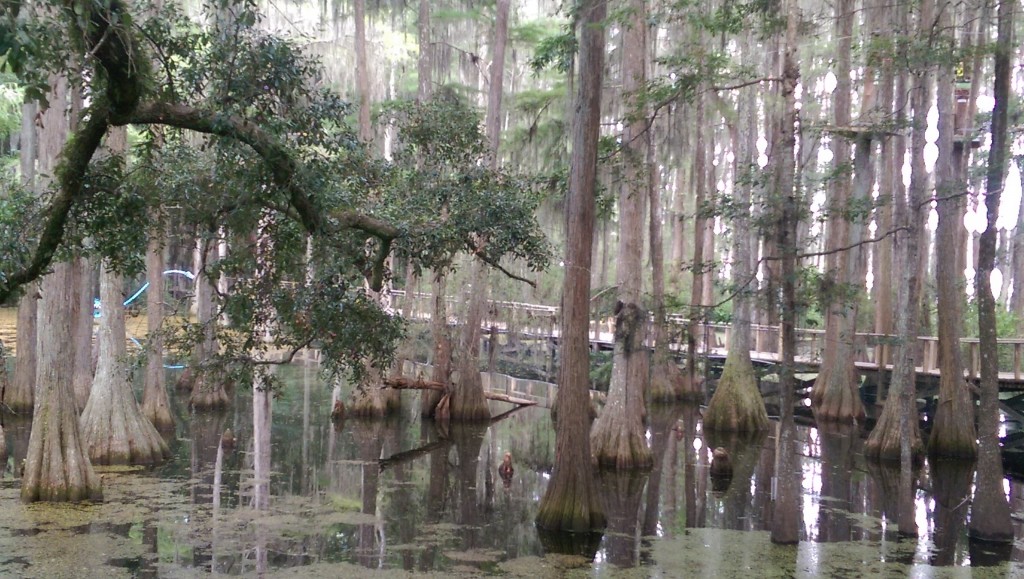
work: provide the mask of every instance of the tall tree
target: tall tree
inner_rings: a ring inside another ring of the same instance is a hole
[[[643,230],[649,173],[645,168],[647,155],[648,126],[641,109],[627,113],[622,149],[623,177],[618,200],[619,216],[618,251],[616,273],[617,295],[612,372],[607,402],[591,432],[591,447],[598,465],[624,469],[651,467],[653,458],[647,443],[643,421],[645,384],[648,379],[650,366],[645,345],[648,314],[642,305],[642,284]],[[627,99],[635,99],[646,83],[646,0],[630,0],[628,7],[628,19],[622,33],[623,91]]]
[[[828,303],[825,342],[830,346],[824,349],[821,365],[812,392],[817,418],[828,420],[861,420],[865,413],[859,394],[859,376],[854,363],[856,323],[860,282],[864,277],[857,278],[860,250],[856,245],[864,226],[862,218],[848,218],[849,207],[870,198],[871,166],[865,157],[871,154],[870,139],[864,147],[858,147],[858,162],[867,164],[856,169],[859,183],[857,199],[851,197],[851,183],[849,174],[850,148],[844,133],[851,125],[851,62],[855,1],[841,0],[835,4],[836,87],[833,93],[834,119],[837,130],[832,141],[835,169],[829,213],[826,275],[832,282],[831,287],[844,288],[821,296]],[[844,251],[848,244],[856,247]],[[870,105],[861,103],[867,111]]]
[[[924,159],[928,110],[932,95],[934,66],[926,62],[911,71],[913,86],[910,99],[913,110],[913,121],[911,139],[911,178],[907,198],[897,200],[898,225],[906,231],[897,238],[897,247],[902,244],[897,270],[901,272],[897,296],[895,323],[897,341],[890,395],[879,419],[865,445],[865,455],[869,460],[900,462],[900,488],[897,520],[900,534],[915,535],[917,531],[914,509],[913,479],[914,464],[923,451],[914,401],[919,307],[921,284],[920,252],[926,247],[925,208],[928,202],[927,185],[928,177]],[[919,6],[917,41],[926,43],[931,37],[931,26],[934,16],[934,1],[924,0]]]
[[[146,365],[142,409],[143,413],[159,431],[173,430],[174,425],[166,385],[166,372],[164,366],[164,337],[161,331],[164,319],[165,298],[164,272],[166,263],[165,256],[165,224],[162,216],[154,214],[154,225],[149,233],[146,252],[146,278],[148,284],[146,306],[147,332],[146,347]]]
[[[100,480],[93,469],[79,430],[78,412],[72,388],[72,363],[74,358],[70,319],[73,303],[77,297],[73,280],[73,266],[68,260],[53,265],[53,271],[43,279],[40,290],[38,359],[35,394],[35,412],[21,488],[21,496],[24,501],[74,501],[102,497]],[[42,114],[39,136],[39,174],[52,175],[68,134],[69,121],[67,115],[69,84],[65,76],[50,75],[51,93],[47,96],[49,105]]]
[[[100,295],[101,313],[98,338],[99,356],[94,380],[88,391],[89,395],[80,418],[80,424],[90,460],[96,464],[151,464],[160,462],[170,455],[168,446],[149,420],[143,415],[134,396],[127,356],[124,300],[126,299],[124,276],[108,261],[102,268],[100,279]],[[122,127],[110,131],[107,136],[106,148],[115,166],[123,166],[127,145],[127,130]]]
[[[800,79],[800,64],[797,58],[797,32],[800,15],[797,0],[787,0],[784,11],[786,21],[782,63],[782,76],[780,91],[782,99],[772,153],[775,158],[770,160],[774,167],[774,194],[779,195],[774,234],[776,247],[781,257],[780,275],[782,288],[781,342],[780,395],[780,417],[778,429],[778,447],[776,451],[776,474],[779,478],[778,493],[771,528],[771,542],[783,544],[796,544],[799,540],[800,515],[797,507],[800,489],[799,477],[795,462],[796,434],[793,419],[793,401],[795,385],[796,324],[797,312],[797,226],[796,151],[797,129],[796,89]]]
[[[451,418],[458,420],[486,420],[491,417],[484,395],[479,368],[479,354],[481,339],[481,327],[489,293],[488,268],[482,260],[474,258],[471,268],[471,291],[467,317],[463,332],[459,360],[459,383],[454,390],[449,408]],[[494,32],[485,127],[488,143],[488,156],[491,169],[497,171],[499,164],[499,148],[501,129],[501,105],[504,89],[505,55],[508,36],[510,0],[498,0]],[[481,237],[473,241],[482,250],[489,240]]]
[[[938,64],[937,86],[938,138],[937,142],[938,154],[935,167],[935,193],[938,218],[936,233],[936,251],[944,258],[936,260],[935,271],[938,317],[939,397],[928,447],[929,456],[973,459],[977,449],[973,400],[965,380],[960,341],[963,334],[962,308],[963,296],[963,271],[956,266],[962,263],[960,236],[965,206],[965,188],[959,179],[957,158],[963,154],[964,141],[955,136],[954,72],[952,58]],[[952,1],[939,0],[937,29],[944,37],[943,49],[951,51],[955,48],[952,33]]]
[[[37,360],[37,321],[39,293],[38,284],[29,284],[19,302],[17,313],[16,346],[17,356],[12,380],[4,390],[0,402],[16,412],[30,411],[33,405]],[[35,121],[38,108],[37,102],[25,102],[22,107],[22,123],[20,137],[20,165],[22,185],[31,190],[35,189],[35,173],[37,157],[37,142],[38,138]]]
[[[986,194],[985,203],[988,214],[987,226],[980,239],[978,268],[975,282],[978,304],[978,317],[981,358],[981,390],[979,412],[979,455],[976,493],[972,505],[968,536],[977,539],[995,542],[1011,542],[1014,537],[1008,502],[1003,490],[1003,472],[999,439],[998,360],[995,298],[992,293],[990,278],[994,268],[999,205],[1007,168],[1008,126],[1012,69],[1014,12],[1020,5],[1016,0],[1001,0],[997,13],[997,37],[994,53],[994,107],[992,113],[991,136],[985,187]]]
[[[160,462],[171,455],[167,444],[149,420],[142,413],[133,393],[126,348],[125,323],[125,309],[122,302],[125,298],[124,277],[106,264],[101,273],[101,315],[99,333],[99,359],[94,382],[80,420],[82,435],[91,461],[96,464],[152,464]]]
[[[751,132],[756,132],[756,126],[746,126],[751,119],[748,111],[754,108],[753,94],[748,88],[740,98],[740,107],[728,113],[734,118],[728,121],[733,147],[733,200],[729,205],[732,213],[732,258],[731,271],[734,296],[729,348],[723,372],[704,416],[704,428],[711,430],[754,432],[765,430],[769,427],[767,412],[758,385],[750,355],[751,345],[751,324],[753,305],[752,281],[753,282],[750,222],[752,179],[740,178],[740,172],[748,172],[753,164],[752,142],[744,137]]]
[[[606,0],[584,0],[578,6],[580,37],[576,105],[572,127],[573,143],[566,214],[567,232],[562,302],[561,337],[561,366],[559,375],[558,416],[556,427],[556,462],[552,478],[541,501],[537,516],[537,526],[548,531],[587,532],[603,529],[607,522],[592,474],[590,441],[589,352],[589,321],[591,249],[595,218],[595,192],[605,46],[604,22],[607,9]]]

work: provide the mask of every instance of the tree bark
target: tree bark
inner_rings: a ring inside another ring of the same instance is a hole
[[[664,246],[662,231],[663,203],[658,168],[655,159],[653,142],[649,142],[646,172],[650,173],[647,190],[650,207],[649,217],[650,255],[652,274],[652,294],[655,341],[648,388],[648,396],[651,401],[670,401],[683,397],[686,378],[677,364],[673,353],[670,349],[670,339],[665,306]]]
[[[34,416],[22,482],[21,496],[24,501],[75,501],[102,498],[101,483],[92,467],[79,431],[78,412],[72,387],[74,358],[71,317],[77,295],[73,283],[73,265],[69,262],[54,264],[52,272],[40,281],[41,297],[38,313],[38,332],[35,386]],[[42,113],[39,137],[39,173],[52,176],[67,136],[69,124],[66,114],[69,81],[65,78],[53,76],[51,82],[50,107]]]
[[[87,449],[80,434],[78,414],[72,389],[72,348],[70,317],[73,303],[72,266],[69,262],[55,264],[52,272],[43,279],[39,326],[40,335],[47,339],[40,339],[35,412],[21,489],[21,497],[25,502],[98,500],[102,498],[101,482],[92,467]]]
[[[368,144],[372,141],[373,137],[371,125],[370,96],[370,87],[367,52],[366,27],[366,0],[353,0],[354,9],[355,31],[356,75],[359,109],[358,107],[358,135],[361,141]]]
[[[799,510],[800,476],[796,451],[796,435],[793,419],[793,401],[796,342],[795,328],[797,312],[796,305],[797,203],[795,155],[797,133],[796,88],[800,78],[796,41],[799,12],[797,0],[789,0],[786,9],[786,26],[781,89],[782,107],[772,152],[775,169],[775,194],[782,198],[775,201],[782,204],[775,225],[776,247],[781,257],[782,307],[781,323],[780,416],[777,434],[776,463],[776,475],[779,481],[771,527],[771,542],[781,544],[796,544],[799,540],[800,516]]]
[[[26,287],[25,293],[19,301],[17,314],[16,347],[17,352],[13,378],[3,393],[0,401],[14,412],[30,413],[33,407],[37,357],[37,317],[39,293],[39,284],[31,284]],[[35,170],[37,154],[37,133],[34,120],[39,106],[34,102],[22,104],[22,124],[20,136],[20,164],[22,184],[29,188],[35,188]]]
[[[568,197],[566,210],[567,234],[562,301],[561,352],[562,362],[559,378],[559,417],[556,423],[556,451],[554,472],[541,501],[537,517],[537,526],[544,531],[590,533],[606,527],[606,519],[592,475],[590,442],[589,355],[588,335],[591,252],[596,207],[594,198],[604,62],[604,22],[607,6],[605,0],[584,0],[579,6],[580,22],[579,81],[573,125],[573,143]]]
[[[692,180],[695,187],[695,209],[693,254],[689,320],[687,331],[687,380],[684,384],[684,400],[703,400],[703,379],[697,375],[697,345],[702,322],[707,319],[702,307],[703,284],[706,279],[702,272],[706,266],[704,262],[704,232],[706,219],[703,215],[703,207],[706,194],[705,170],[707,151],[704,138],[705,128],[704,97],[701,93],[696,96],[694,125],[695,139]]]
[[[73,382],[72,386],[78,408],[83,410],[87,402],[94,376],[93,354],[94,350],[93,338],[94,320],[93,310],[94,288],[94,261],[83,257],[77,257],[73,259],[75,291],[71,317],[72,331],[72,339],[74,343]]]
[[[591,435],[591,447],[599,466],[621,469],[650,468],[653,459],[646,440],[644,424],[644,394],[650,368],[645,341],[648,315],[641,305],[642,290],[643,222],[647,202],[648,173],[646,169],[648,128],[641,114],[630,114],[638,119],[627,122],[623,136],[623,181],[619,195],[619,229],[616,274],[617,296],[612,371],[607,402],[593,427]],[[630,20],[623,31],[622,71],[624,76],[623,94],[631,100],[646,82],[646,0],[631,0],[629,4]]]
[[[849,219],[845,213],[851,203],[870,199],[872,172],[870,140],[858,139],[854,175],[858,182],[851,198],[850,176],[843,170],[850,163],[850,147],[845,137],[837,134],[833,140],[834,162],[838,172],[834,177],[826,249],[832,253],[826,256],[826,275],[833,283],[833,293],[822,296],[829,302],[826,318],[825,348],[819,372],[812,391],[812,401],[816,408],[816,416],[826,420],[850,421],[863,419],[865,414],[859,391],[859,375],[854,363],[856,324],[861,276],[857,278],[860,248],[838,251],[860,241],[864,225],[862,218]],[[850,76],[854,12],[854,0],[841,0],[835,6],[836,18],[837,64],[835,73],[837,84],[833,96],[835,125],[842,129],[852,125],[851,98],[852,92]],[[863,103],[865,110],[870,108],[870,103]]]
[[[938,132],[938,155],[935,168],[935,184],[938,219],[936,234],[936,251],[944,257],[936,261],[935,273],[938,310],[938,351],[940,377],[938,404],[934,416],[934,425],[930,435],[928,453],[933,457],[974,459],[977,453],[974,406],[964,374],[960,342],[963,332],[961,305],[963,301],[962,269],[958,270],[957,265],[961,262],[958,230],[962,227],[966,190],[956,174],[957,156],[962,155],[964,142],[955,142],[954,119],[955,112],[953,68],[951,62],[939,65],[937,88]],[[953,9],[950,2],[943,0],[939,10],[939,30],[949,30],[952,24],[950,14]]]
[[[1020,4],[1016,1],[1002,0],[999,4],[997,15],[997,41],[995,45],[994,90],[995,106],[992,111],[991,140],[986,177],[985,202],[988,213],[987,226],[979,241],[979,256],[976,280],[979,325],[981,389],[979,413],[979,455],[976,493],[972,507],[968,535],[973,539],[994,542],[1012,542],[1014,537],[1009,505],[1003,490],[1003,473],[999,438],[998,361],[995,301],[991,288],[990,277],[994,267],[999,204],[1007,168],[1008,110],[1012,69],[1011,60],[1014,48],[1013,39],[1013,14]]]
[[[734,295],[729,348],[724,369],[704,416],[704,427],[709,430],[752,432],[766,430],[769,426],[767,412],[759,390],[750,355],[751,346],[752,286],[755,282],[752,270],[750,229],[751,185],[738,178],[734,178],[733,192],[734,198],[732,224],[732,259],[731,270]],[[756,131],[754,126],[739,127],[740,119],[750,119],[747,110],[737,110],[733,120],[728,121],[734,152],[733,174],[752,166],[753,158],[749,140],[741,140],[740,132]],[[740,99],[740,109],[754,109],[753,93],[748,90]]]
[[[912,463],[918,459],[923,451],[917,419],[915,388],[915,376],[921,279],[920,252],[926,238],[924,208],[927,203],[927,173],[924,163],[925,132],[927,125],[927,112],[931,97],[933,73],[929,67],[914,73],[916,77],[911,96],[913,111],[913,126],[911,138],[911,181],[906,201],[900,200],[906,208],[899,211],[905,222],[900,224],[907,230],[898,236],[896,245],[903,244],[903,250],[899,256],[900,281],[898,287],[895,325],[897,338],[889,400],[865,444],[865,457],[873,461],[900,461],[904,487],[912,475]],[[910,488],[901,489],[901,504],[899,516],[899,529],[901,534],[916,534],[916,523],[913,518],[913,499]],[[920,22],[930,22],[933,6],[930,0],[925,0],[921,6]],[[923,24],[919,34],[926,39],[930,24]]]
[[[196,410],[218,410],[229,406],[229,400],[221,378],[208,370],[208,362],[217,352],[218,347],[215,335],[216,318],[214,296],[214,281],[209,277],[208,269],[212,262],[216,244],[210,237],[197,239],[195,284],[196,290],[196,305],[198,322],[201,326],[202,339],[196,349],[193,364],[196,368],[195,380],[189,401],[190,407]]]
[[[101,272],[101,315],[99,333],[100,355],[95,378],[87,403],[80,419],[80,425],[90,460],[96,464],[124,465],[158,463],[171,455],[168,446],[152,424],[142,413],[132,391],[131,377],[127,363],[125,324],[125,309],[122,302],[125,298],[124,280],[121,275],[104,266]]]
[[[479,368],[479,356],[483,316],[487,301],[487,272],[486,265],[478,259],[474,259],[471,266],[472,274],[469,301],[469,309],[463,330],[459,353],[459,379],[452,389],[449,405],[449,416],[452,420],[469,421],[481,421],[490,419],[490,412],[485,399]]]
[[[147,247],[146,260],[146,276],[148,284],[146,306],[147,328],[145,382],[142,407],[143,414],[160,431],[171,431],[174,427],[174,421],[166,388],[166,372],[164,366],[164,343],[161,331],[164,318],[164,305],[165,289],[163,273],[165,266],[163,226],[159,225],[151,231]],[[155,217],[155,222],[160,223],[160,217]]]

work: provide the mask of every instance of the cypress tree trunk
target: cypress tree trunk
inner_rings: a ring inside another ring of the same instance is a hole
[[[782,207],[777,216],[775,236],[777,250],[781,256],[782,308],[781,324],[780,419],[778,424],[776,448],[776,475],[779,480],[771,528],[771,542],[781,544],[796,544],[799,540],[800,517],[799,506],[800,482],[799,461],[796,455],[796,434],[793,419],[794,368],[796,344],[795,326],[797,313],[796,293],[797,239],[795,154],[797,121],[795,90],[800,78],[800,68],[797,59],[796,37],[799,14],[797,0],[789,0],[785,10],[787,24],[783,49],[781,94],[783,103],[772,152],[775,174],[775,192]]]
[[[72,387],[75,394],[75,399],[79,409],[84,409],[88,399],[94,376],[93,338],[94,318],[93,312],[94,284],[94,264],[92,260],[77,256],[73,261],[74,270],[73,281],[75,288],[71,317],[72,331],[72,338],[74,342],[73,383]]]
[[[589,533],[606,527],[606,519],[592,475],[590,442],[589,355],[588,333],[591,251],[596,207],[593,193],[595,185],[604,53],[604,21],[607,7],[605,0],[585,0],[579,5],[580,23],[579,83],[573,125],[573,143],[569,189],[566,211],[568,224],[562,302],[561,353],[562,360],[558,397],[559,418],[556,423],[556,459],[552,478],[541,501],[536,521],[539,528],[546,531]]]
[[[25,502],[97,500],[102,498],[101,482],[92,467],[86,447],[80,434],[77,408],[71,386],[72,378],[71,326],[68,322],[73,304],[72,264],[64,262],[55,265],[52,272],[42,282],[42,298],[40,306],[39,331],[47,339],[40,339],[35,410],[30,441],[21,488],[21,497]]]
[[[734,199],[732,225],[732,282],[736,293],[733,299],[733,312],[728,354],[723,372],[704,416],[704,427],[709,430],[754,432],[765,430],[769,427],[766,408],[759,390],[750,355],[750,333],[753,304],[750,286],[754,279],[752,273],[750,225],[751,186],[736,178],[733,190]],[[734,153],[733,173],[751,166],[753,159],[748,140],[741,141],[737,119],[730,123]],[[753,109],[752,91],[747,90],[740,100],[741,107]],[[749,118],[745,111],[738,111],[744,120]],[[751,126],[742,128],[744,132],[757,130]]]
[[[164,302],[165,290],[163,273],[165,266],[163,230],[161,226],[152,230],[148,243],[146,257],[146,271],[148,287],[146,311],[147,321],[146,362],[145,381],[142,408],[143,415],[160,431],[171,431],[175,427],[167,392],[164,364],[164,344],[161,332],[164,316]]]
[[[365,14],[366,0],[353,0],[355,28],[356,75],[358,98],[358,135],[361,141],[367,144],[371,142],[373,137],[371,125],[370,96],[370,86],[366,45],[366,18]]]
[[[12,380],[4,390],[1,402],[14,412],[30,414],[33,408],[37,360],[39,283],[32,283],[26,287],[25,293],[20,300],[17,313],[16,356]]]
[[[902,244],[904,249],[898,257],[901,279],[897,285],[898,289],[895,326],[898,342],[895,351],[890,397],[865,445],[865,456],[871,460],[903,461],[903,454],[908,452],[908,459],[919,457],[923,449],[920,438],[914,401],[920,291],[919,253],[926,234],[924,208],[927,196],[927,174],[924,163],[925,132],[927,125],[928,104],[931,100],[932,71],[927,68],[917,73],[911,96],[913,108],[913,128],[911,138],[911,180],[908,199],[897,201],[905,207],[899,211],[905,220],[901,225],[907,228],[907,232],[897,236],[897,245]],[[927,23],[931,10],[930,2],[926,0],[922,5],[920,18]],[[921,35],[928,33],[922,28]]]
[[[72,264],[68,262],[54,264],[53,271],[40,282],[41,297],[38,313],[38,332],[34,414],[22,481],[21,496],[24,501],[75,501],[102,498],[101,482],[92,467],[80,434],[77,408],[72,387],[74,350],[70,320],[75,299]],[[49,98],[49,108],[43,113],[39,138],[39,169],[42,174],[52,174],[65,141],[69,126],[65,111],[67,103],[68,81],[63,77],[51,77],[52,92]]]
[[[666,317],[664,267],[664,249],[661,224],[663,211],[660,185],[652,141],[648,147],[648,160],[646,170],[649,174],[648,193],[650,208],[649,220],[650,242],[650,254],[652,273],[652,293],[655,342],[651,363],[650,380],[648,387],[648,395],[651,401],[671,401],[683,396],[686,377],[676,363],[673,353],[669,348],[670,340]]]
[[[645,387],[650,369],[645,342],[648,314],[640,305],[642,292],[643,222],[647,197],[646,144],[648,127],[642,119],[628,122],[623,137],[624,179],[619,196],[619,217],[618,256],[616,270],[617,298],[612,371],[607,402],[591,432],[591,447],[598,465],[616,468],[649,468],[652,464],[652,456],[647,444],[643,422]],[[645,84],[646,9],[644,0],[630,0],[630,21],[623,32],[623,92],[630,99]]]
[[[973,539],[994,542],[1012,542],[1014,537],[1009,505],[1003,490],[1003,472],[999,439],[998,362],[995,300],[991,290],[990,276],[994,266],[999,203],[1007,168],[1007,129],[1013,43],[1013,14],[1020,3],[1014,1],[1002,0],[998,8],[998,36],[995,48],[994,88],[995,106],[992,113],[991,141],[986,179],[986,207],[988,211],[987,226],[981,237],[976,285],[977,290],[981,363],[981,391],[979,413],[979,454],[976,492],[972,506],[968,535]]]
[[[170,456],[169,447],[152,424],[142,413],[133,394],[127,360],[125,328],[125,310],[122,303],[125,298],[124,281],[121,275],[105,267],[101,272],[101,315],[99,332],[100,354],[95,378],[87,403],[80,419],[80,425],[90,460],[96,464],[126,465],[131,464],[155,464]]]
[[[974,406],[964,375],[964,368],[961,356],[962,319],[961,304],[963,300],[962,269],[958,270],[957,265],[961,262],[958,229],[962,228],[965,189],[958,179],[955,166],[959,164],[956,159],[963,151],[964,142],[955,142],[954,127],[955,104],[952,63],[940,65],[937,86],[938,131],[938,154],[935,169],[938,222],[936,233],[936,251],[944,257],[936,261],[935,267],[938,310],[938,340],[940,373],[938,405],[936,409],[928,450],[930,457],[974,458],[977,452],[976,441]],[[939,10],[939,30],[948,30],[951,25],[950,13],[952,8],[947,2],[945,8]]]
[[[697,345],[702,322],[705,318],[701,300],[705,276],[701,273],[705,267],[704,258],[704,232],[706,219],[703,215],[703,208],[706,192],[705,166],[707,152],[704,137],[705,130],[704,97],[701,93],[696,98],[694,128],[695,132],[694,163],[692,178],[695,190],[695,213],[691,292],[690,299],[689,322],[687,329],[687,372],[683,399],[694,401],[703,399],[703,379],[697,375]]]
[[[479,368],[479,353],[484,312],[488,299],[489,283],[487,266],[480,259],[474,259],[472,265],[471,294],[469,298],[469,311],[463,331],[459,360],[459,380],[452,392],[449,407],[450,418],[454,420],[476,421],[490,419],[490,413],[483,390]],[[493,57],[491,65],[486,120],[486,130],[490,152],[489,165],[492,170],[497,170],[499,163],[499,149],[501,126],[500,120],[502,96],[504,85],[504,62],[508,28],[509,0],[499,0],[497,4],[497,14],[493,44]],[[482,250],[487,240],[477,238],[478,249]]]
[[[490,420],[490,412],[484,395],[479,366],[479,354],[481,338],[481,328],[484,311],[487,301],[487,272],[486,265],[478,259],[474,259],[471,268],[472,272],[471,291],[469,298],[469,309],[459,350],[459,379],[452,389],[449,405],[449,417],[454,420],[471,421]]]
[[[193,363],[197,368],[189,402],[191,408],[195,410],[220,410],[230,405],[222,380],[202,367],[216,354],[218,348],[215,333],[216,320],[214,298],[214,286],[207,269],[212,261],[216,245],[215,240],[207,238],[197,240],[196,277],[195,281],[197,318],[202,327],[202,340],[197,348]]]
[[[860,254],[859,248],[841,251],[843,247],[859,242],[864,225],[861,221],[848,221],[843,212],[855,198],[870,199],[872,168],[870,158],[871,149],[869,141],[857,146],[855,177],[858,182],[851,200],[850,177],[841,171],[835,178],[830,210],[827,250],[834,252],[826,256],[827,273],[838,289],[850,287],[850,292],[840,291],[838,295],[825,295],[829,303],[826,319],[825,348],[820,369],[812,391],[812,400],[816,408],[816,416],[828,420],[860,420],[865,413],[859,394],[859,376],[854,362],[856,325],[860,279],[856,275]],[[851,126],[851,100],[850,61],[853,32],[854,0],[842,0],[836,4],[837,84],[834,92],[835,124],[840,130]],[[850,147],[845,137],[839,136],[832,141],[836,168],[847,166],[850,160]],[[869,110],[870,104],[864,102],[864,108]]]
[[[0,398],[0,402],[15,412],[28,414],[32,412],[37,359],[37,319],[39,288],[37,282],[26,286],[25,293],[19,301],[17,313],[16,347],[17,353],[13,377]],[[20,136],[20,161],[22,184],[30,189],[34,187],[37,150],[37,134],[35,124],[35,119],[38,108],[36,102],[22,104],[22,124]]]

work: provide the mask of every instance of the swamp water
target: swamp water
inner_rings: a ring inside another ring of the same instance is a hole
[[[553,464],[554,432],[546,409],[527,407],[487,426],[439,426],[419,421],[417,395],[407,392],[400,418],[374,422],[349,419],[337,430],[329,419],[329,390],[312,366],[296,365],[277,369],[284,387],[273,403],[269,483],[255,471],[251,389],[238,387],[233,408],[224,413],[189,416],[177,397],[178,429],[171,440],[173,459],[156,469],[103,469],[105,502],[92,505],[21,504],[17,468],[27,448],[30,424],[11,415],[2,416],[10,456],[0,477],[0,577],[189,577],[211,574],[298,577],[508,576],[513,577],[1024,577],[1024,484],[1007,479],[1018,541],[1002,552],[968,542],[966,535],[974,465],[925,464],[917,479],[918,540],[899,539],[894,528],[898,471],[868,466],[861,457],[862,434],[853,429],[798,428],[797,461],[801,483],[799,545],[781,546],[770,543],[776,456],[774,437],[710,437],[701,431],[699,407],[652,408],[648,435],[657,463],[648,475],[600,474],[598,481],[610,522],[593,558],[548,553],[532,524]],[[719,445],[731,450],[735,474],[727,485],[709,478],[709,449]],[[506,452],[513,456],[514,474],[505,481],[496,470]],[[492,402],[492,415],[508,410],[506,405]],[[265,511],[252,507],[269,496]]]

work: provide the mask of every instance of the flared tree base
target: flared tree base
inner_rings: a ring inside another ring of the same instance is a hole
[[[175,429],[175,422],[172,414],[167,406],[157,404],[151,405],[144,404],[142,408],[142,413],[150,422],[158,432],[173,432]]]
[[[382,389],[376,386],[359,387],[353,394],[350,402],[346,407],[346,414],[353,417],[372,418],[382,418],[388,415],[389,408]]]
[[[855,367],[851,363],[850,367],[839,369],[824,369],[819,375],[812,388],[811,397],[816,419],[824,421],[849,422],[862,422],[866,415],[865,409],[859,393],[859,377]]]
[[[645,470],[653,467],[653,455],[647,443],[644,426],[638,422],[631,428],[625,415],[601,417],[594,427],[590,442],[595,462],[599,468],[623,470]]]
[[[593,481],[578,484],[552,485],[542,500],[537,514],[536,525],[539,529],[549,532],[583,534],[589,534],[601,531],[607,526],[607,520]]]
[[[934,421],[928,444],[928,456],[935,458],[966,460],[974,460],[977,456],[977,433],[975,429],[975,423],[974,408],[967,397],[963,395],[963,399],[956,402],[952,400],[940,401],[934,416]]]
[[[116,403],[114,408],[102,408],[88,404],[80,420],[83,440],[93,464],[102,465],[147,465],[158,464],[170,457],[169,447],[157,430],[142,414],[134,400],[123,403]]]
[[[231,404],[227,394],[222,385],[217,385],[209,384],[202,380],[197,380],[192,389],[192,393],[189,400],[189,406],[196,411],[216,411],[225,409]]]
[[[758,388],[752,365],[749,361],[743,362],[731,362],[727,360],[725,368],[703,418],[703,425],[706,430],[714,430],[740,432],[754,432],[768,429],[769,423],[764,401]]]
[[[669,358],[656,354],[654,363],[652,367],[648,395],[651,402],[668,402],[681,399],[689,393],[688,376]]]

